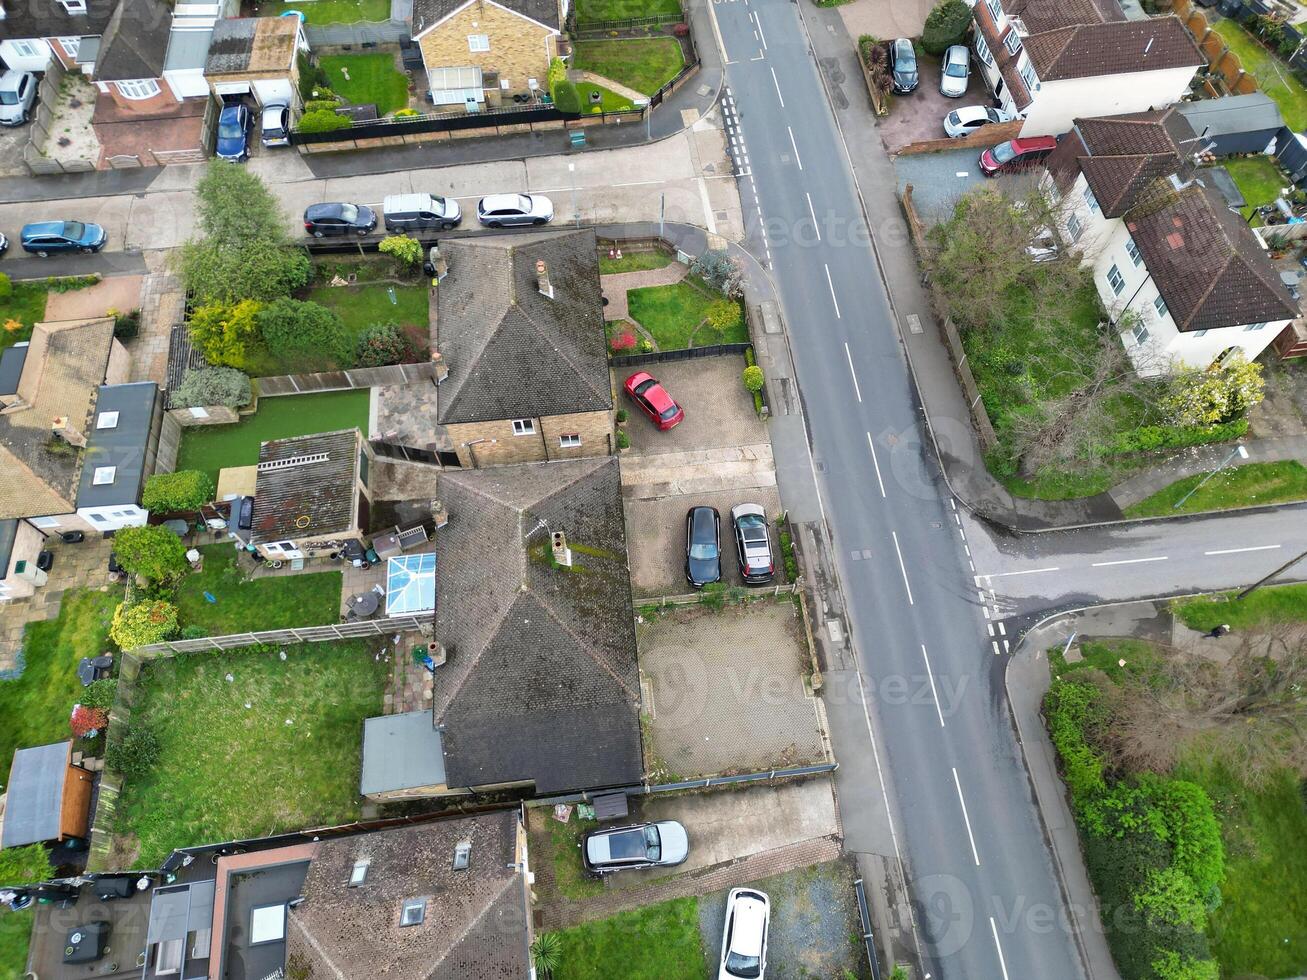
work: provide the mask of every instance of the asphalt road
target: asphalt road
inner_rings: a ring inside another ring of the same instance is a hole
[[[961,516],[918,439],[902,440],[894,453],[899,475],[913,470],[912,493],[883,470],[891,450],[871,434],[916,432],[919,422],[915,399],[843,147],[794,6],[784,0],[726,0],[713,6],[727,60],[727,118],[733,124],[742,203],[751,246],[770,263],[784,305],[842,583],[868,687],[887,692],[897,680],[928,679],[931,698],[874,697],[871,706],[883,737],[879,755],[896,811],[896,842],[908,870],[927,971],[936,977],[1077,977],[1082,972],[1068,933],[1052,925],[1063,903],[1006,713],[1000,661],[989,649],[981,600],[970,566]],[[868,733],[835,732],[837,754],[871,752]]]

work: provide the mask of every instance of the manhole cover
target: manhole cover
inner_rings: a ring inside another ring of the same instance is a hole
[[[696,91],[699,96],[704,96],[708,95],[711,91],[710,87],[706,85],[700,85]]]

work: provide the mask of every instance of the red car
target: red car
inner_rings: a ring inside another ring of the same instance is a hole
[[[656,379],[646,372],[638,371],[626,379],[624,386],[626,392],[658,428],[663,431],[670,430],[684,419],[684,411],[671,397]]]
[[[1029,166],[1042,160],[1057,146],[1057,138],[1049,136],[1020,138],[1004,142],[982,152],[979,159],[980,170],[987,176],[993,176],[1002,170],[1016,170]]]

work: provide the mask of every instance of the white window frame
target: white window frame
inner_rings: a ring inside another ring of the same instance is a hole
[[[1127,237],[1125,244],[1125,250],[1136,268],[1141,265],[1143,261],[1142,253],[1141,253],[1131,237]]]
[[[28,519],[33,526],[39,529],[46,529],[55,528],[60,526],[59,520],[53,517],[45,516],[33,517]]]
[[[513,431],[515,436],[534,436],[536,433],[535,424],[535,420],[530,418],[525,418],[521,419],[513,419],[512,422]]]
[[[1073,243],[1078,242],[1083,233],[1083,227],[1077,215],[1071,213],[1068,217],[1066,227],[1068,235]]]
[[[67,57],[75,61],[80,51],[80,37],[59,37],[58,41],[62,49]]]
[[[1027,61],[1018,65],[1018,71],[1028,90],[1033,93],[1039,89],[1039,81],[1032,65]]]
[[[993,66],[994,62],[993,55],[982,34],[977,33],[976,37],[975,50],[978,57],[987,65]]]
[[[1149,340],[1150,334],[1147,328],[1142,321],[1138,321],[1131,328],[1132,335],[1136,344],[1142,346]]]
[[[1015,28],[1011,28],[1003,39],[1004,49],[1011,55],[1017,55],[1021,49],[1021,39],[1020,35]]]
[[[140,101],[152,98],[160,93],[161,89],[157,79],[133,79],[135,80],[114,81],[114,85],[121,96],[127,100]]]
[[[1118,296],[1123,292],[1126,284],[1124,278],[1117,265],[1114,262],[1110,267],[1106,274],[1106,279],[1114,294]]]
[[[84,14],[87,10],[87,5],[86,0],[59,0],[66,11],[70,14]]]
[[[485,53],[490,51],[490,43],[488,34],[472,34],[467,36],[469,51],[473,53]]]
[[[110,518],[102,514],[93,512],[88,514],[88,515],[93,522],[104,524],[111,523]]]
[[[27,40],[11,40],[10,42],[14,47],[15,53],[19,56],[25,58],[39,57],[40,53],[34,42]]]
[[[1001,21],[1003,15],[1003,11],[999,0],[986,0],[986,5],[992,17],[996,24]]]
[[[560,448],[580,448],[582,445],[582,440],[579,433],[569,433],[567,434],[560,434],[559,439],[559,444]]]
[[[1092,190],[1087,184],[1083,193],[1083,198],[1086,205],[1089,209],[1091,213],[1099,213],[1100,207]]]
[[[1244,332],[1260,331],[1268,325],[1267,322],[1257,322],[1259,323],[1248,324],[1243,328]]]
[[[1160,294],[1153,299],[1153,307],[1159,320],[1165,319],[1169,312],[1169,309],[1163,297]]]

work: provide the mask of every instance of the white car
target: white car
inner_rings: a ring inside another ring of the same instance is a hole
[[[765,977],[767,937],[770,907],[769,897],[765,893],[747,888],[735,888],[730,891],[727,901],[718,980],[761,980]]]
[[[290,110],[288,105],[283,103],[275,103],[264,106],[261,115],[261,142],[264,147],[278,147],[290,145]]]
[[[0,77],[0,125],[11,127],[20,126],[27,122],[37,95],[38,81],[32,73],[24,71],[6,70]]]
[[[966,106],[949,112],[944,119],[944,131],[949,138],[958,138],[966,136],[986,125],[1013,121],[1016,117],[1005,110],[984,106]]]
[[[959,98],[966,94],[969,80],[969,49],[963,45],[952,45],[946,51],[942,61],[940,90],[943,95],[952,98]]]
[[[554,217],[554,211],[551,199],[538,195],[514,194],[489,195],[479,200],[477,208],[478,220],[487,227],[495,228],[525,225],[544,225]]]

